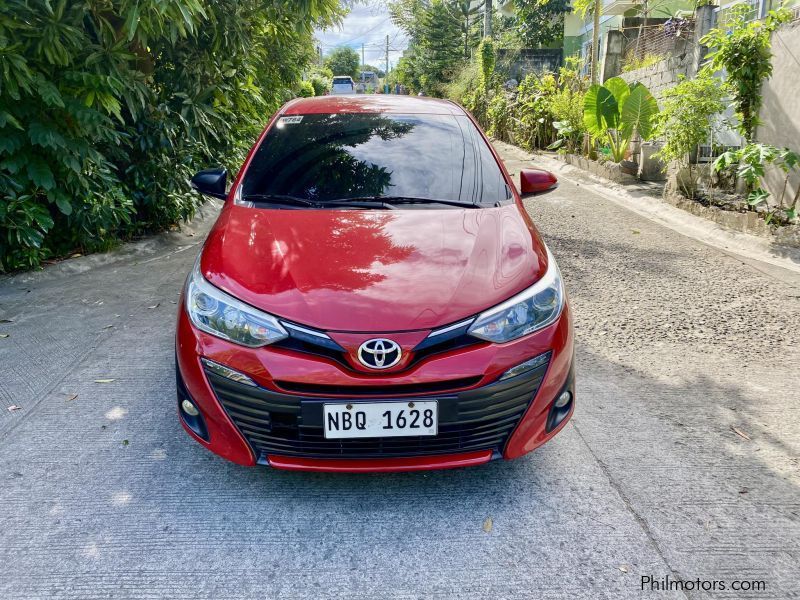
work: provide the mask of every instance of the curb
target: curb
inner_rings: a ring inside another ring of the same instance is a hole
[[[771,269],[770,274],[782,280],[792,280],[796,283],[800,283],[800,248],[778,245],[766,238],[727,229],[718,224],[671,205],[661,197],[662,184],[640,182],[633,187],[626,187],[580,169],[546,154],[533,154],[507,143],[493,141],[503,155],[535,163],[556,173],[561,177],[585,188],[618,205],[690,238],[740,258],[763,263],[772,267],[778,267],[791,272],[791,277],[779,276]]]
[[[177,229],[149,235],[142,239],[123,243],[109,251],[90,254],[65,259],[35,271],[25,271],[8,275],[0,275],[0,285],[29,284],[66,277],[71,277],[103,267],[131,263],[139,263],[158,260],[164,256],[188,250],[202,244],[208,232],[213,225],[223,205],[222,201],[207,198],[197,209],[194,217],[190,220],[180,223]]]

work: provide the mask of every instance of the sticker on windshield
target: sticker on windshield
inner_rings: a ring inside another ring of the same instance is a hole
[[[286,116],[280,118],[278,122],[278,127],[282,127],[288,124],[296,124],[301,122],[304,116]]]

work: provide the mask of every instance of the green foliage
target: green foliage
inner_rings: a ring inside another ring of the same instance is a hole
[[[299,82],[298,87],[297,93],[298,97],[311,97],[315,96],[315,88],[311,81],[304,80],[304,81]]]
[[[398,82],[406,86],[413,91],[418,91],[422,89],[422,85],[420,81],[419,72],[417,71],[416,64],[408,50],[407,55],[400,58],[393,72],[395,77]]]
[[[654,137],[665,140],[657,155],[665,162],[677,161],[681,163],[687,162],[688,155],[696,149],[698,145],[707,140],[713,117],[724,110],[723,93],[717,80],[707,72],[702,72],[694,79],[682,78],[678,84],[664,91],[661,110],[654,118]]]
[[[573,9],[581,18],[585,18],[589,11],[594,9],[596,0],[573,0],[572,5]]]
[[[604,86],[595,83],[589,89],[584,99],[584,123],[588,132],[595,138],[602,138],[609,129],[617,129],[619,122],[619,109],[618,104],[612,92]]]
[[[527,75],[515,90],[506,90],[499,86],[495,76],[488,90],[484,91],[481,82],[483,77],[477,59],[469,62],[447,88],[447,95],[467,108],[491,135],[497,138],[511,140],[525,149],[560,148],[569,151],[579,148],[583,137],[583,98],[587,85],[587,79],[580,74],[581,66],[578,60],[568,60],[566,65],[560,69],[558,76],[547,74],[540,76],[533,74]]]
[[[488,102],[487,113],[488,128],[487,131],[488,135],[501,139],[507,139],[511,130],[511,114],[508,96],[501,92],[494,94]]]
[[[556,119],[551,109],[551,101],[558,90],[558,86],[555,76],[549,72],[539,76],[530,73],[521,81],[517,91],[514,115],[514,140],[525,149],[534,149],[546,147],[555,139],[556,133],[553,124]]]
[[[491,39],[487,37],[482,40],[478,48],[477,58],[480,76],[479,85],[484,91],[488,90],[493,78],[494,74],[496,59],[494,45]]]
[[[34,267],[49,256],[108,247],[119,238],[161,229],[193,214],[198,199],[185,182],[197,168],[218,164],[237,165],[270,111],[275,109],[300,77],[301,70],[314,56],[313,29],[336,21],[342,13],[337,0],[304,0],[296,2],[253,0],[103,0],[1,0],[0,11],[0,270]]]
[[[792,202],[788,204],[785,201],[789,180],[792,174],[800,169],[800,154],[787,148],[778,148],[769,144],[751,143],[740,149],[725,152],[714,162],[713,169],[717,172],[735,169],[736,175],[746,183],[748,193],[747,198],[748,205],[756,209],[759,205],[768,204],[770,195],[760,184],[768,166],[773,165],[781,170],[784,174],[784,184],[775,211],[768,210],[765,217],[771,221],[776,215],[790,221],[797,221],[797,211],[800,198],[800,185],[797,189]]]
[[[474,46],[480,38],[481,26],[481,22],[484,6],[484,1],[466,0],[455,0],[456,8],[461,21],[461,30],[463,41],[463,55],[466,60],[470,57],[470,48]]]
[[[325,95],[326,92],[330,90],[332,84],[331,80],[322,77],[318,75],[312,75],[309,81],[313,91],[313,96],[320,96]]]
[[[770,11],[765,20],[748,21],[747,18],[752,9],[748,4],[741,4],[731,8],[728,18],[722,27],[713,29],[701,39],[701,43],[709,47],[708,61],[704,69],[711,73],[724,70],[726,75],[724,88],[731,96],[739,123],[739,131],[748,142],[752,141],[758,121],[758,113],[762,102],[761,89],[763,81],[772,74],[771,33],[783,23],[789,20],[791,13],[783,8],[777,11]]]
[[[640,57],[631,56],[626,58],[622,67],[622,72],[625,73],[636,70],[653,66],[665,59],[665,55],[651,53],[647,53]]]
[[[588,84],[588,79],[581,74],[581,65],[579,60],[575,58],[568,58],[565,65],[559,71],[557,88],[550,98],[549,108],[553,121],[553,126],[557,131],[557,140],[548,148],[562,150],[568,152],[576,152],[582,145],[585,129],[583,117],[584,98]]]
[[[470,60],[462,65],[451,81],[445,87],[445,96],[454,100],[465,106],[466,102],[465,99],[477,89],[480,76],[477,60]]]
[[[611,78],[602,85],[594,84],[588,90],[584,98],[584,123],[587,130],[595,139],[609,147],[613,160],[618,163],[624,159],[633,136],[637,132],[643,140],[650,139],[653,133],[652,126],[653,120],[658,112],[658,105],[648,90],[641,83],[629,84],[620,78]]]
[[[632,87],[630,93],[621,104],[621,122],[623,133],[628,136],[632,136],[635,131],[644,140],[651,140],[653,128],[653,119],[659,110],[656,100],[644,86],[640,84]]]
[[[360,56],[355,50],[347,46],[342,46],[334,49],[325,59],[325,66],[332,72],[333,76],[350,76],[355,80],[359,77],[360,61]]]
[[[398,81],[416,91],[425,91],[428,95],[439,96],[444,95],[446,86],[457,74],[463,63],[463,54],[460,16],[452,0],[394,0],[388,4],[395,24],[406,32],[409,38],[408,48],[398,64]]]
[[[543,45],[545,46],[562,38],[564,26],[564,15],[571,11],[569,0],[515,0],[514,5],[515,12],[514,17],[514,23],[517,34],[524,47],[533,48]]]
[[[333,73],[328,68],[324,67],[314,66],[309,70],[308,80],[311,84],[314,90],[314,96],[320,96],[324,95],[330,91],[332,84]]]

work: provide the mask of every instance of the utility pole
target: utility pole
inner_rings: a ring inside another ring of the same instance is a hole
[[[386,93],[390,93],[388,77],[389,69],[389,36],[387,33],[386,37],[385,60],[385,72],[384,79],[385,83],[384,85]]]
[[[492,20],[493,4],[493,0],[485,0],[484,7],[484,37],[488,37],[491,38],[493,34],[492,29]]]
[[[362,42],[361,54],[362,62],[361,60],[362,69],[363,69],[366,63],[365,62],[365,56],[364,43]]]
[[[591,83],[593,84],[597,83],[600,64],[599,56],[600,52],[599,44],[600,24],[600,19],[603,5],[602,4],[602,0],[595,0],[593,10],[592,54],[591,75]]]

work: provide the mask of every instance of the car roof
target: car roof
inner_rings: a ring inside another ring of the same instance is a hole
[[[464,115],[464,110],[456,104],[450,101],[432,98],[402,95],[371,94],[367,95],[339,96],[323,96],[307,98],[299,98],[291,101],[285,105],[281,114],[287,115],[354,113],[377,113]]]

